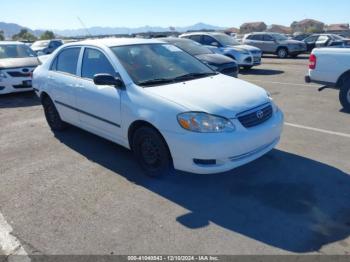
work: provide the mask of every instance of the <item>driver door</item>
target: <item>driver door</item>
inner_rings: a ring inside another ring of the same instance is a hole
[[[83,53],[81,64],[80,74],[81,76],[76,95],[77,105],[79,109],[79,119],[82,126],[108,139],[115,141],[120,140],[121,132],[121,96],[120,94],[121,90],[113,86],[105,86],[95,85],[93,81],[94,76],[101,73],[108,74],[115,76],[117,75],[116,71],[108,58],[103,51],[95,48],[85,47]]]

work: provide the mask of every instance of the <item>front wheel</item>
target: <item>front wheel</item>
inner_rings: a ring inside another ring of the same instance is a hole
[[[148,176],[155,177],[160,177],[169,173],[171,169],[171,162],[172,164],[170,153],[166,144],[164,140],[160,134],[153,128],[145,126],[138,129],[133,136],[132,141],[132,149],[136,159],[142,168]]]
[[[61,120],[61,118],[52,100],[47,96],[42,99],[42,103],[44,110],[45,116],[48,124],[53,131],[63,131],[67,126],[67,124]]]
[[[277,55],[278,57],[283,59],[288,57],[288,50],[285,48],[279,48],[277,52]]]
[[[350,78],[349,78],[345,80],[340,87],[340,92],[339,96],[340,102],[344,109],[348,112],[350,112]]]

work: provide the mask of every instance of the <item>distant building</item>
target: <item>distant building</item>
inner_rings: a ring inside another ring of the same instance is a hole
[[[349,24],[345,23],[341,24],[331,24],[326,26],[325,29],[326,32],[329,33],[339,34],[348,37],[350,37],[350,28]]]
[[[281,25],[273,24],[269,26],[268,25],[267,31],[270,32],[274,32],[284,34],[290,34],[292,33],[292,29],[289,27]]]
[[[304,19],[304,20],[297,22],[293,22],[291,25],[293,32],[312,33],[320,33],[324,31],[324,23],[321,22],[316,20],[310,19]]]
[[[254,32],[261,32],[266,30],[267,29],[267,25],[263,22],[252,22],[248,23],[245,23],[241,25],[240,29],[240,33],[244,34]]]
[[[227,35],[234,34],[238,34],[240,30],[238,28],[232,27],[230,28],[228,28],[224,30],[224,33],[229,34]]]

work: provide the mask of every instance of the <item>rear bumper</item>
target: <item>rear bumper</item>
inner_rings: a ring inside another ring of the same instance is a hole
[[[308,83],[313,83],[325,86],[334,87],[336,86],[336,83],[334,83],[323,81],[314,80],[308,75],[307,74],[304,78],[305,82]]]

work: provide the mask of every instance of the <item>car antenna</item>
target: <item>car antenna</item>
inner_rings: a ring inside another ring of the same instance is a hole
[[[77,16],[77,18],[80,23],[85,30],[86,30],[88,36],[89,35],[91,38],[92,36],[92,35],[89,30],[83,22],[79,16]]]

